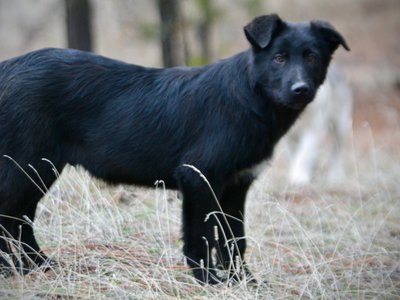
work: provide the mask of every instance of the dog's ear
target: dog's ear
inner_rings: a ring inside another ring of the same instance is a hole
[[[330,50],[332,53],[337,49],[339,45],[341,45],[348,51],[350,51],[350,49],[342,35],[329,23],[324,21],[316,20],[318,21],[312,21],[311,24],[311,28],[327,43],[330,48]]]
[[[244,27],[244,30],[246,37],[250,43],[255,49],[260,50],[265,49],[271,42],[274,35],[278,30],[284,24],[282,20],[280,19],[278,15],[274,14],[269,14],[271,15],[266,15],[260,16],[254,19],[254,20]]]

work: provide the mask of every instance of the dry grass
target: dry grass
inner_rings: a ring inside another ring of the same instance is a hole
[[[40,205],[35,230],[43,250],[62,265],[46,273],[36,271],[27,276],[0,280],[0,298],[5,299],[174,299],[309,299],[398,299],[400,295],[400,199],[398,155],[375,145],[363,150],[355,144],[347,155],[348,182],[334,187],[325,187],[322,180],[316,180],[314,184],[305,188],[296,188],[285,185],[281,172],[283,159],[278,149],[274,164],[254,185],[247,204],[247,236],[249,243],[247,258],[250,267],[260,284],[256,286],[249,286],[244,282],[234,287],[222,286],[215,287],[198,285],[182,260],[180,230],[181,202],[174,192],[164,191],[161,182],[158,188],[148,190],[130,187],[110,187],[99,181],[92,180],[85,171],[68,168]]]

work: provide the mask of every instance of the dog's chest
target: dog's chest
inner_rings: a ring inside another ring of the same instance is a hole
[[[260,162],[251,166],[251,167],[243,169],[238,172],[238,177],[247,176],[252,176],[253,178],[257,178],[267,167],[269,163],[269,159],[265,159]]]

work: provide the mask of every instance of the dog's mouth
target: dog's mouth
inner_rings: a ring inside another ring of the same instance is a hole
[[[289,106],[290,106],[296,109],[302,109],[308,105],[312,101],[314,97],[310,96],[312,95],[306,95],[308,96],[298,97],[292,97],[291,101],[289,102]]]
[[[269,95],[269,98],[277,105],[286,108],[294,110],[301,110],[305,108],[310,102],[312,102],[315,96],[315,91],[312,89],[308,91],[308,92],[296,95],[292,95],[294,94],[289,92],[291,91],[286,91],[282,90],[276,91],[272,94]]]
[[[291,97],[277,98],[276,104],[277,104],[286,108],[297,110],[302,110],[312,101],[314,97],[308,96],[300,96],[298,97]]]

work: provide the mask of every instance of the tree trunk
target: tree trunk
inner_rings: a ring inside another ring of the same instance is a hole
[[[72,48],[87,51],[92,51],[92,43],[91,20],[91,9],[90,5],[89,0],[65,0],[66,14],[67,32],[68,44],[68,48]]]
[[[204,64],[209,63],[212,57],[211,43],[210,39],[211,35],[211,30],[214,20],[215,13],[210,0],[198,0],[198,4],[201,12],[201,20],[198,26],[198,34],[201,45],[201,63]]]
[[[162,53],[163,65],[166,67],[170,67],[179,65],[183,65],[185,62],[185,55],[183,39],[180,5],[180,0],[157,0],[159,12],[161,23],[161,37],[160,35]]]

